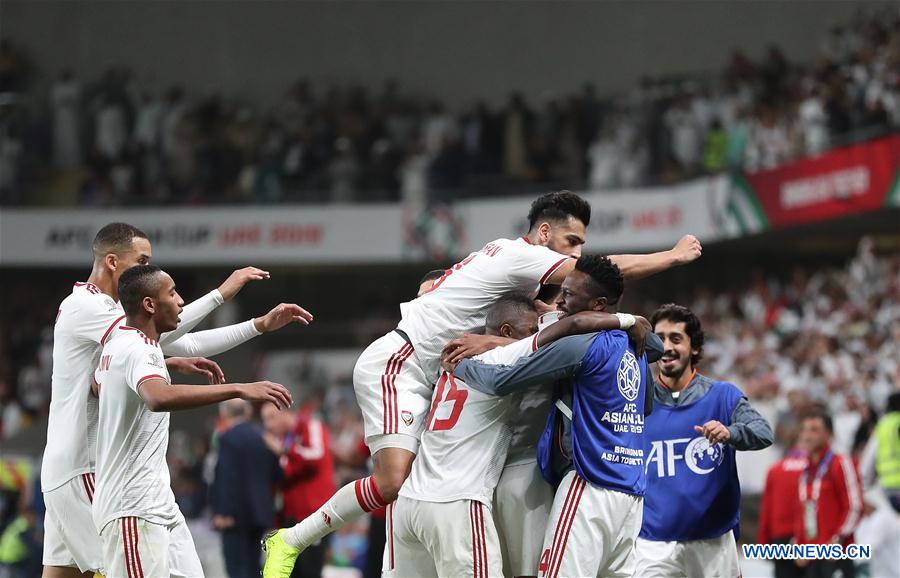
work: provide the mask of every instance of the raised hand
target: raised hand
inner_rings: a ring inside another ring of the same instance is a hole
[[[514,340],[504,337],[473,334],[466,333],[449,342],[442,350],[442,358],[449,365],[454,366],[462,360],[485,352],[500,346],[513,342]]]
[[[721,443],[727,442],[731,436],[730,432],[726,426],[718,421],[714,420],[710,420],[702,426],[694,426],[694,430],[698,433],[700,433],[707,439],[710,444]]]
[[[702,253],[702,247],[699,240],[693,235],[688,234],[683,236],[676,244],[673,248],[672,251],[678,264],[683,265],[691,262],[699,258]]]
[[[227,301],[233,298],[244,286],[247,283],[254,280],[262,280],[271,278],[269,272],[260,269],[255,267],[251,266],[236,270],[220,285],[218,289],[224,300]]]
[[[280,410],[289,408],[292,404],[292,397],[290,392],[282,385],[268,381],[263,381],[259,382],[247,383],[240,387],[240,398],[249,401],[268,402],[273,403]]]
[[[209,384],[220,384],[225,383],[225,376],[219,365],[215,361],[200,357],[173,357],[166,359],[166,364],[168,368],[183,374],[196,374],[205,376]]]
[[[254,324],[257,330],[261,332],[268,332],[275,331],[293,322],[299,323],[303,325],[308,325],[313,319],[313,315],[298,305],[281,303],[268,312],[266,315],[254,319]]]

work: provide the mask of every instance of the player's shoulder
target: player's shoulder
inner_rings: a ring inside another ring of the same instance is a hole
[[[77,305],[79,309],[92,313],[107,312],[118,312],[121,308],[111,297],[103,292],[96,286],[90,283],[76,282],[73,287],[72,293],[64,299],[63,303],[71,303]]]
[[[141,331],[135,328],[125,325],[123,319],[123,323],[117,324],[114,335],[107,343],[107,347],[118,349],[132,354],[139,355],[160,350],[158,342],[148,337]]]
[[[717,380],[708,376],[697,373],[695,379],[700,387],[706,392],[713,392],[719,395],[724,396],[736,403],[740,399],[746,397],[742,391],[733,383],[726,381]]]

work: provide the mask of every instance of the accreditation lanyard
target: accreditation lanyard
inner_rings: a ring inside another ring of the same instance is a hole
[[[809,497],[807,492],[808,482],[808,469],[804,470],[800,480],[799,496],[804,509],[804,529],[807,538],[811,539],[816,537],[818,533],[817,520],[817,503],[820,496],[822,480],[826,473],[834,454],[829,450],[824,456],[817,470],[812,486],[812,493]]]

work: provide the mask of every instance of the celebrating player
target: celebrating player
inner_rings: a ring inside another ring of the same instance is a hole
[[[744,395],[731,383],[715,381],[698,373],[696,367],[701,358],[704,336],[699,319],[684,306],[668,304],[657,310],[651,318],[654,330],[664,343],[664,354],[659,362],[660,376],[653,388],[654,408],[645,425],[645,450],[647,485],[641,531],[636,546],[636,576],[646,577],[697,576],[740,576],[734,531],[739,530],[741,495],[736,463],[736,450],[761,450],[771,445],[774,437],[769,424],[749,403]]]
[[[172,385],[158,341],[161,335],[177,328],[183,304],[171,277],[154,265],[140,265],[122,273],[118,287],[126,317],[118,332],[104,344],[93,385],[99,394],[99,415],[97,433],[97,481],[93,506],[93,520],[100,533],[104,567],[111,577],[175,576],[202,577],[203,571],[189,531],[171,490],[166,454],[169,435],[169,411],[190,409],[238,398],[252,401],[271,402],[283,410],[292,404],[291,394],[281,385],[265,381],[246,384]]]
[[[61,303],[54,330],[52,389],[46,448],[42,462],[41,483],[46,505],[43,578],[76,577],[99,570],[102,561],[99,541],[91,516],[91,502],[95,488],[94,470],[97,408],[97,399],[90,394],[90,383],[101,349],[125,316],[118,302],[117,283],[123,272],[136,265],[149,263],[152,255],[150,243],[145,234],[135,227],[122,223],[112,223],[100,229],[93,242],[94,265],[87,283],[75,283],[71,294]],[[252,266],[234,272],[219,288],[185,307],[179,328],[162,336],[161,346],[167,355],[213,355],[242,343],[263,331],[274,330],[292,321],[307,323],[312,316],[295,305],[280,305],[263,317],[232,326],[191,334],[187,333],[220,304],[234,297],[248,281],[267,278],[269,274]],[[171,358],[165,361],[168,367],[179,371],[206,375],[211,382],[223,382],[224,376],[215,363],[200,359]]]
[[[471,359],[461,361],[453,373],[481,391],[501,394],[561,379],[557,392],[571,391],[571,409],[558,396],[538,448],[541,469],[548,482],[558,483],[539,567],[542,576],[631,576],[634,569],[633,545],[639,530],[645,481],[642,443],[647,360],[642,351],[633,349],[625,332],[616,330],[562,338],[509,366],[491,365]],[[615,313],[624,288],[623,276],[609,258],[590,256],[579,258],[574,271],[564,281],[558,308],[567,315],[589,310]],[[622,315],[622,329],[634,322]],[[654,352],[661,356],[661,343],[655,342]]]
[[[492,499],[510,440],[510,425],[518,419],[516,396],[498,397],[480,392],[445,371],[438,382],[418,454],[392,511],[386,576],[499,576],[503,574],[499,538],[491,511]],[[532,338],[538,318],[534,303],[528,296],[520,294],[502,298],[490,308],[487,317],[487,335],[521,339],[481,355],[477,359],[489,363],[508,364],[544,345],[569,334],[618,329],[622,324],[617,316],[600,313],[580,313]],[[644,319],[643,324],[635,325],[633,337],[643,346],[643,338],[651,326]]]
[[[430,403],[433,386],[439,374],[441,349],[452,339],[463,333],[484,325],[487,308],[501,296],[518,290],[533,297],[543,284],[559,284],[574,267],[575,259],[580,256],[590,218],[590,206],[578,196],[568,192],[544,194],[534,202],[529,213],[530,230],[526,236],[515,240],[499,239],[488,244],[450,269],[423,296],[401,306],[402,319],[397,329],[378,339],[363,352],[354,369],[354,388],[364,417],[366,441],[373,455],[374,475],[345,485],[316,512],[292,528],[279,530],[265,539],[266,560],[264,578],[288,578],[298,554],[310,544],[364,514],[394,501],[411,468]],[[611,257],[630,279],[644,276],[696,259],[700,253],[699,243],[692,237],[685,237],[673,250],[647,255],[624,255]]]

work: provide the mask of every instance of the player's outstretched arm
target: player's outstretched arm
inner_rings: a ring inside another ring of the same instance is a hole
[[[247,283],[253,280],[269,279],[269,273],[254,267],[246,267],[235,271],[217,288],[200,298],[184,306],[178,327],[172,331],[161,335],[159,341],[161,345],[172,343],[188,333],[195,327],[210,313],[218,307],[235,296],[243,287]]]
[[[188,334],[171,343],[161,345],[165,355],[188,357],[203,356],[208,357],[233,348],[265,332],[276,331],[291,323],[298,323],[302,325],[308,325],[313,318],[312,314],[296,304],[286,304],[282,303],[270,310],[266,315],[234,325]]]
[[[502,346],[508,345],[515,342],[515,339],[499,336],[494,336],[466,333],[449,342],[442,351],[442,357],[444,362],[453,366],[464,359],[469,358]]]
[[[280,409],[291,407],[292,399],[290,392],[282,385],[267,381],[242,384],[228,384],[204,386],[190,385],[173,385],[162,379],[149,379],[138,383],[137,392],[150,410],[156,412],[185,410],[219,403],[231,399],[242,399],[250,401],[269,402],[273,403]]]
[[[464,380],[469,387],[491,395],[507,395],[534,385],[552,383],[567,377],[572,377],[577,373],[593,339],[592,335],[577,335],[565,337],[538,350],[533,354],[521,358],[512,365],[495,365],[467,358],[458,364],[452,374]]]
[[[537,346],[542,347],[559,339],[571,335],[579,335],[618,329],[622,329],[627,332],[635,350],[635,354],[640,358],[646,351],[649,362],[656,362],[662,355],[662,344],[658,337],[652,333],[652,328],[649,322],[644,317],[621,313],[613,314],[597,311],[584,311],[564,317],[540,332],[537,338]]]
[[[187,375],[195,374],[204,376],[207,380],[209,384],[225,384],[225,376],[219,365],[214,361],[201,357],[170,357],[165,360],[167,368],[171,371],[176,371],[182,374]]]
[[[692,235],[684,235],[671,250],[643,255],[613,255],[609,257],[619,268],[625,280],[632,280],[647,277],[676,266],[687,264],[699,258],[702,252],[702,247],[698,239]]]

